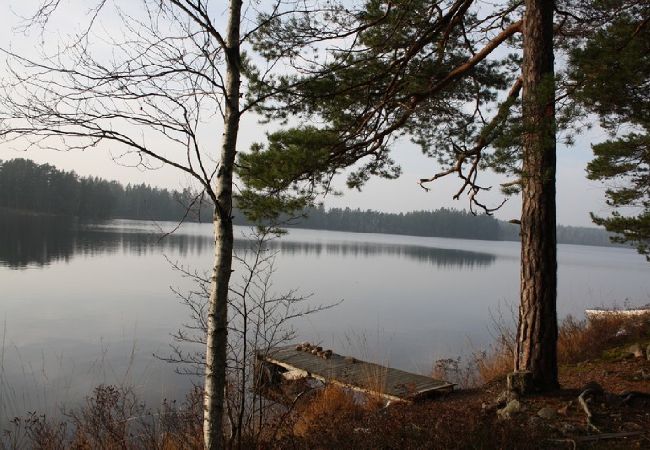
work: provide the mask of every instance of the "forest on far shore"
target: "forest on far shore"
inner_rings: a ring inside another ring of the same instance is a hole
[[[105,180],[97,177],[81,177],[73,172],[62,171],[48,164],[37,164],[30,160],[18,158],[6,161],[0,160],[0,208],[56,215],[75,216],[82,220],[104,220],[118,218],[127,219],[173,221],[185,220],[208,222],[213,214],[208,198],[201,202],[193,202],[196,196],[189,188],[182,191],[157,188],[144,184],[134,185]],[[290,222],[287,227],[370,233],[379,233],[434,237],[519,241],[519,226],[484,215],[475,216],[468,212],[445,208],[432,211],[416,211],[405,213],[389,213],[369,210],[333,208],[327,210],[322,206],[305,211],[305,217]],[[605,246],[612,245],[607,232],[602,229],[559,225],[557,229],[558,243]],[[235,211],[235,225],[250,225],[242,213]]]

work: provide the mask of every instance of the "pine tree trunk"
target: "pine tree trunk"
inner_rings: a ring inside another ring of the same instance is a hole
[[[515,359],[515,373],[528,373],[531,387],[537,391],[558,388],[557,365],[557,325],[556,308],[557,286],[555,182],[556,160],[553,42],[553,2],[546,0],[527,0],[523,29],[523,153],[521,237],[521,297]]]
[[[229,280],[231,275],[233,244],[232,201],[233,173],[240,116],[239,107],[240,81],[240,65],[239,30],[241,11],[241,0],[230,0],[229,19],[226,43],[226,60],[227,66],[224,129],[220,159],[215,188],[217,201],[214,218],[215,257],[211,281],[211,291],[209,300],[204,401],[204,436],[205,448],[211,450],[223,448],[223,435],[224,398],[226,382],[227,340]]]

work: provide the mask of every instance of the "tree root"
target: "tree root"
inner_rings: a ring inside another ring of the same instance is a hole
[[[578,400],[579,403],[583,409],[587,417],[587,424],[589,428],[598,433],[602,433],[599,429],[593,422],[593,414],[591,410],[588,405],[586,397],[589,395],[600,393],[600,392],[594,389],[586,389],[579,395]]]

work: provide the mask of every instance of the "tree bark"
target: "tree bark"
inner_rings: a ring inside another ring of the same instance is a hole
[[[555,180],[556,168],[555,107],[553,40],[553,2],[548,0],[527,0],[523,28],[523,141],[521,241],[521,293],[515,362],[515,372],[528,372],[533,390],[553,390],[558,387],[557,364],[557,323],[556,308],[557,286]]]
[[[228,303],[229,281],[231,275],[233,246],[232,197],[233,174],[240,117],[239,105],[240,87],[240,36],[241,0],[230,0],[225,53],[227,68],[225,89],[226,93],[224,117],[224,128],[215,188],[216,201],[214,219],[215,258],[211,281],[211,291],[209,300],[204,401],[204,424],[203,428],[205,448],[211,450],[223,448],[223,434],[224,398],[226,383]]]

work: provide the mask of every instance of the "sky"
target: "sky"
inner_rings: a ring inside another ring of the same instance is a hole
[[[388,212],[404,212],[416,210],[429,210],[444,207],[467,209],[468,201],[465,196],[453,201],[452,196],[459,185],[457,178],[447,177],[432,184],[430,192],[426,192],[416,184],[418,179],[430,176],[440,170],[435,161],[422,155],[418,147],[404,139],[394,146],[393,157],[402,166],[402,175],[396,180],[371,179],[361,192],[345,189],[344,176],[338,177],[335,185],[343,194],[339,196],[328,196],[325,200],[326,207],[345,207],[378,210]],[[578,226],[593,226],[588,213],[606,214],[608,210],[604,201],[605,186],[598,182],[588,180],[585,175],[585,167],[592,157],[591,144],[606,139],[606,134],[596,127],[587,133],[577,137],[575,145],[570,148],[558,143],[557,170],[557,216],[559,224]],[[0,144],[0,159],[5,160],[19,157],[31,159],[39,163],[49,163],[63,170],[73,170],[84,177],[89,175],[118,180],[124,183],[146,183],[160,187],[180,189],[192,183],[187,176],[170,167],[162,167],[156,170],[143,170],[118,164],[114,160],[115,151],[103,146],[85,151],[21,150],[12,145]],[[5,0],[0,5],[0,15],[3,25],[0,29],[0,47],[23,51],[36,36],[25,36],[17,32],[15,27],[19,22],[17,15],[34,11],[38,0]],[[239,149],[246,151],[253,142],[263,142],[269,126],[261,125],[255,116],[249,115],[242,120],[238,142]],[[60,28],[64,29],[84,20],[89,4],[81,0],[63,0],[66,10],[65,17],[60,19]],[[493,174],[487,173],[482,176],[482,185],[493,186],[493,191],[482,197],[489,205],[498,205],[502,198],[497,185],[505,180]],[[499,219],[507,220],[519,218],[521,204],[518,197],[511,197],[495,215]],[[221,131],[217,128],[208,139],[212,145],[217,145]],[[57,40],[57,35],[47,35],[47,39]],[[117,25],[109,21],[104,27],[109,27]],[[0,76],[5,76],[4,70],[0,64]]]

